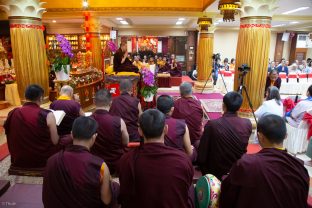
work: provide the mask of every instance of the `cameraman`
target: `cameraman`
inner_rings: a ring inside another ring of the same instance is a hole
[[[220,68],[221,70],[221,63],[220,65],[221,60],[219,56],[215,58],[213,62],[213,68],[212,73],[213,81],[213,85],[216,85],[216,83],[218,79],[218,72]]]

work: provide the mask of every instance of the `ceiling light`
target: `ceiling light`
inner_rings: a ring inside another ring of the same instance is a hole
[[[124,20],[121,20],[120,23],[124,25],[128,25],[128,22]]]
[[[284,24],[280,24],[272,26],[273,27],[281,27],[286,25]]]
[[[186,18],[180,18],[177,20],[182,21],[186,20],[184,19]]]
[[[88,7],[88,1],[87,0],[83,0],[83,7]]]
[[[222,22],[224,21],[221,19],[220,18],[217,22],[221,23]]]
[[[118,17],[117,16],[116,20],[120,21],[124,19],[120,17]]]
[[[183,22],[182,21],[178,21],[177,20],[176,25],[182,25]]]
[[[56,20],[52,20],[53,23],[56,23]]]
[[[282,13],[283,14],[285,15],[293,13],[304,10],[311,8],[309,7],[299,7],[299,8],[292,10]]]
[[[296,21],[292,21],[294,22],[290,22],[290,24],[298,24],[300,22]]]
[[[214,25],[219,25],[221,23],[215,22]]]

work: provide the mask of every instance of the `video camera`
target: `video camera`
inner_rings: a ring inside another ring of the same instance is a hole
[[[252,69],[246,64],[244,64],[240,67],[238,67],[238,70],[243,73],[246,74]]]

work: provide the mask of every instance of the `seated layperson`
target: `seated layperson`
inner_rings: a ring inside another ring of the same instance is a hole
[[[157,98],[157,109],[166,115],[166,125],[168,125],[168,132],[166,133],[164,143],[168,146],[170,146],[181,150],[187,152],[185,153],[190,156],[194,153],[193,152],[190,140],[189,131],[187,126],[185,122],[185,120],[179,119],[175,119],[170,116],[172,115],[174,108],[174,103],[173,98],[167,95],[163,95]]]
[[[123,208],[150,208],[154,207],[169,208],[186,208],[193,207],[188,200],[192,190],[192,180],[194,172],[191,162],[187,155],[181,151],[164,144],[164,136],[168,130],[165,124],[165,115],[157,110],[153,109],[149,109],[142,114],[139,121],[140,125],[140,132],[144,139],[144,144],[141,148],[137,148],[123,155],[120,161],[120,194],[119,198]]]
[[[21,107],[16,108],[10,112],[4,125],[5,133],[7,137],[8,146],[11,157],[11,166],[21,168],[41,168],[45,167],[48,158],[59,150],[56,147],[59,141],[59,137],[57,133],[56,121],[53,113],[40,107],[40,105],[43,99],[44,91],[39,85],[29,85],[25,92],[26,103]]]
[[[127,145],[129,141],[129,137],[126,126],[125,122],[119,117],[110,115],[109,111],[112,101],[111,95],[108,90],[104,89],[100,90],[96,93],[94,101],[95,101],[96,109],[91,117],[96,120],[99,125],[97,132],[98,134],[95,143],[91,149],[91,153],[101,158],[105,161],[109,168],[111,174],[114,174],[120,158],[124,152],[123,147]]]
[[[70,134],[74,120],[80,116],[84,116],[84,113],[80,105],[77,101],[73,100],[73,88],[67,85],[66,85],[61,88],[60,95],[56,101],[53,101],[50,106],[50,109],[55,110],[62,110],[66,113],[60,125],[57,127],[58,133],[61,136],[65,135]]]
[[[290,112],[286,114],[286,119],[289,124],[294,127],[298,127],[303,118],[303,117],[307,110],[308,110],[312,109],[312,85],[310,85],[307,91],[307,97],[306,99],[299,102]]]
[[[280,96],[278,88],[274,86],[272,86],[268,88],[266,95],[266,101],[264,101],[262,105],[255,111],[255,115],[258,119],[265,115],[269,114],[273,114],[283,117],[284,114],[283,103]]]
[[[43,203],[45,208],[80,207],[104,207],[104,204],[108,205],[111,201],[112,195],[110,187],[110,172],[103,159],[93,155],[89,152],[96,139],[98,125],[94,119],[87,117],[79,117],[74,122],[72,131],[73,141],[73,145],[58,153],[49,158],[44,176],[42,197]]]
[[[274,69],[270,71],[269,76],[267,76],[265,88],[265,91],[267,91],[267,90],[270,86],[274,86],[278,88],[279,89],[280,89],[282,80],[281,79],[278,75],[278,74],[277,70]]]
[[[138,120],[139,116],[142,112],[141,105],[138,99],[134,97],[131,96],[132,92],[132,84],[130,80],[126,79],[125,79],[120,82],[120,89],[121,95],[113,100],[111,107],[109,111],[111,115],[118,116],[122,118],[125,122],[127,127],[127,129],[129,136],[129,141],[133,142],[136,141],[140,141],[140,136],[138,132]]]
[[[214,120],[209,120],[206,125],[204,132],[199,145],[197,161],[203,175],[208,174],[215,175],[218,179],[222,180],[222,176],[227,174],[230,170],[232,166],[247,150],[248,141],[252,131],[252,125],[249,119],[242,118],[238,117],[237,112],[240,108],[243,100],[242,96],[236,92],[228,92],[223,99],[223,109],[224,113],[221,118]]]
[[[282,65],[280,65],[277,67],[278,73],[282,73],[280,72],[285,73],[286,73],[287,76],[289,72],[288,69],[287,65],[286,67],[286,62],[284,59],[281,64]]]
[[[133,72],[138,73],[138,68],[132,64],[128,57],[127,46],[127,44],[123,42],[120,44],[120,48],[118,49],[114,55],[113,65],[114,69],[114,72]]]
[[[177,61],[174,54],[171,55],[171,60],[169,62],[170,67],[170,71],[169,72],[171,77],[181,77],[182,75],[182,70],[180,65]]]
[[[174,110],[172,116],[173,118],[180,119],[185,119],[185,120],[190,132],[190,136],[191,142],[196,149],[198,148],[200,138],[202,134],[203,118],[203,110],[200,101],[197,100],[193,98],[192,93],[192,85],[189,83],[185,82],[180,85],[180,90],[181,98],[174,102]]]
[[[307,201],[309,189],[309,174],[301,161],[289,154],[283,147],[283,141],[286,137],[287,132],[285,123],[282,118],[276,115],[267,115],[260,119],[257,127],[259,142],[263,149],[259,152],[255,154],[246,154],[234,164],[228,176],[223,181],[221,185],[220,208],[253,208],[276,207],[284,208],[289,207],[307,207]]]
[[[141,69],[143,65],[143,64],[140,60],[139,56],[135,56],[134,59],[133,65],[136,66],[140,71]]]

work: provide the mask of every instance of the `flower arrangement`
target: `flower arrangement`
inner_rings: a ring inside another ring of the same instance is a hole
[[[70,59],[74,57],[74,55],[72,52],[71,44],[70,43],[63,35],[57,34],[56,36],[56,40],[57,40],[61,49],[61,54],[57,56],[56,57],[54,60],[53,65],[54,63],[54,71],[57,72],[61,71],[63,65],[69,65],[70,63]],[[67,75],[68,73],[66,67],[65,66],[64,71]]]
[[[147,67],[143,67],[142,70],[141,75],[142,73],[142,78],[144,86],[141,89],[141,95],[146,98],[155,95],[157,93],[157,89],[158,89],[156,85],[155,84],[155,76]]]
[[[109,49],[112,53],[115,53],[118,49],[117,45],[112,41],[110,39],[107,43],[107,45]]]

